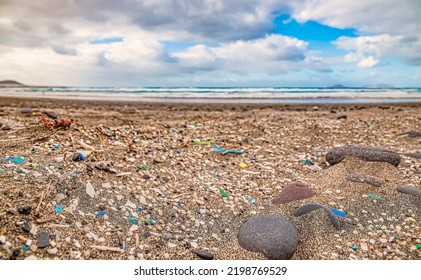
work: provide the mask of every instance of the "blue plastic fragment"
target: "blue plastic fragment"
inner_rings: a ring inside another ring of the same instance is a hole
[[[180,151],[176,151],[176,154],[180,154],[181,152]]]
[[[10,156],[7,158],[10,162],[11,161],[15,163],[21,163],[25,161],[23,159],[22,156],[19,156],[15,158]]]
[[[254,158],[252,158],[249,160],[256,161],[256,158],[252,157]]]
[[[125,242],[123,241],[121,241],[121,245],[123,250],[124,250],[126,246],[125,247]]]
[[[250,197],[247,197],[246,200],[251,201],[254,199]]]
[[[154,151],[151,149],[149,149],[148,152],[151,153]]]
[[[82,153],[79,153],[79,158],[84,161],[85,159],[85,158]]]
[[[221,148],[218,146],[214,144],[212,144],[213,147],[217,149],[212,151],[215,152],[224,154],[227,153],[241,155],[239,154],[244,154],[244,152],[242,152],[234,150],[228,150]]]
[[[341,217],[345,217],[347,213],[346,212],[342,212],[342,211],[331,208],[330,210],[336,215]]]
[[[304,163],[305,164],[312,165],[316,164],[314,162],[307,160],[301,160],[299,161]]]
[[[105,211],[102,211],[98,212],[97,216],[104,216],[105,215]]]
[[[62,147],[60,145],[56,145],[55,148],[56,149],[60,149]]]
[[[20,247],[25,251],[28,251],[29,249],[30,248],[24,245]]]
[[[252,204],[257,205],[257,202],[255,201],[253,201]]]
[[[139,207],[137,209],[139,212],[143,210],[141,209],[143,208]]]
[[[129,216],[128,217],[129,221],[130,219],[131,224],[136,224],[137,223],[137,219],[135,217]]]
[[[64,211],[63,210],[61,205],[57,205],[55,208],[56,211],[60,213]]]
[[[366,195],[370,198],[384,200],[384,198],[382,198],[382,197],[371,194]]]

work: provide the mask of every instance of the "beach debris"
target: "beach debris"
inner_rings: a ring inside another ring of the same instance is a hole
[[[93,245],[89,247],[92,248],[103,251],[107,251],[123,253],[125,251],[119,247],[115,247],[101,246],[97,246]]]
[[[53,111],[45,111],[44,114],[50,118],[52,119],[56,119],[58,118],[57,114]]]
[[[232,150],[228,150],[221,148],[215,144],[212,144],[213,147],[217,149],[212,151],[215,152],[224,154],[227,154],[225,153],[240,155],[245,153],[241,151]]]
[[[378,187],[382,185],[383,183],[383,181],[374,177],[368,176],[363,175],[358,173],[351,173],[347,175],[346,179],[350,181],[355,182],[365,183]]]
[[[368,197],[374,199],[384,200],[384,198],[383,197],[371,194],[367,194]]]
[[[398,136],[400,136],[404,135],[408,136],[412,138],[421,137],[421,132],[413,131],[409,131],[405,132],[402,133],[396,135]]]
[[[314,203],[310,203],[303,205],[296,210],[295,215],[296,216],[298,217],[318,209],[323,209],[327,214],[333,226],[338,230],[340,229],[340,224],[338,219],[334,213],[328,208],[320,204]]]
[[[5,124],[1,126],[1,130],[6,131],[13,129],[9,126],[10,125]]]
[[[6,159],[8,160],[15,163],[23,163],[24,161],[23,156],[14,157],[10,156]]]
[[[62,128],[60,127],[66,128],[70,127],[73,121],[72,119],[66,119],[56,120],[50,121],[52,120],[47,119],[45,114],[42,114],[40,118],[40,122],[42,122],[45,127],[51,129],[58,128]]]
[[[195,251],[194,249],[190,251],[192,252],[198,256],[199,258],[207,260],[211,260],[214,259],[214,255],[213,254],[209,252],[205,252],[196,250]]]
[[[336,216],[345,217],[346,217],[346,214],[348,213],[338,210],[337,210],[333,208],[329,209],[333,212],[332,213],[336,215]]]
[[[267,258],[271,260],[287,260],[291,259],[295,252],[298,245],[298,233],[294,225],[290,221],[283,217],[275,215],[259,215],[249,219],[240,226],[237,236],[240,246],[249,251],[262,253]]]
[[[32,207],[30,206],[27,206],[23,207],[19,209],[18,208],[18,212],[21,214],[28,215],[31,213]]]
[[[61,205],[56,205],[55,210],[60,213],[64,212],[63,211],[63,209]]]
[[[36,245],[37,245],[38,248],[44,248],[50,245],[49,234],[46,232],[40,232],[38,236],[38,240]]]
[[[89,181],[86,185],[86,193],[92,198],[94,198],[95,194],[95,192],[94,188],[90,182]]]
[[[421,158],[421,153],[407,153],[403,155],[414,158]]]
[[[25,221],[25,223],[23,227],[22,228],[24,232],[30,232],[31,230],[31,226],[30,228],[29,223],[30,219],[28,218],[26,218]]]
[[[22,108],[20,111],[20,113],[25,114],[31,114],[32,113],[32,109],[30,108]]]
[[[303,159],[299,161],[301,162],[308,165],[315,165],[315,163],[311,161],[306,159]]]
[[[220,189],[220,193],[221,193],[223,197],[228,197],[228,194],[222,189]]]
[[[300,200],[312,197],[315,195],[314,191],[309,187],[306,185],[302,183],[291,183],[284,187],[283,190],[272,199],[272,203],[275,204],[285,204],[293,201]]]
[[[421,189],[418,188],[412,185],[406,184],[404,185],[400,185],[396,190],[399,192],[411,195],[414,195],[421,196]]]
[[[193,141],[192,144],[195,145],[209,145],[213,143],[214,141],[215,140],[210,140],[208,141],[201,141],[203,142],[199,141]]]
[[[334,165],[340,162],[347,157],[356,157],[366,161],[374,161],[387,162],[397,167],[399,164],[401,159],[399,155],[395,152],[384,149],[372,147],[362,146],[352,146],[348,147],[339,147],[334,149],[330,151],[326,154],[326,160],[330,165]]]
[[[239,162],[239,167],[242,169],[246,168],[247,166],[248,165],[242,162],[240,164]]]

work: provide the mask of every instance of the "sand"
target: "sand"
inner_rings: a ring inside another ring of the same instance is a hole
[[[261,214],[277,214],[287,218],[297,226],[300,242],[292,259],[421,259],[421,250],[415,246],[421,243],[420,214],[420,198],[396,192],[398,185],[409,184],[420,187],[421,160],[403,154],[420,152],[421,138],[399,133],[421,130],[421,104],[351,105],[264,105],[135,103],[20,99],[2,98],[0,102],[0,123],[10,126],[12,130],[0,131],[1,150],[0,169],[0,234],[7,240],[0,247],[0,259],[22,259],[32,255],[40,259],[197,259],[191,248],[212,253],[216,259],[264,259],[264,255],[248,252],[239,246],[236,236],[239,227],[248,218]],[[328,166],[323,155],[335,147],[348,145],[384,147],[401,154],[402,160],[397,168],[387,163],[367,162],[350,158],[334,166]],[[317,193],[314,197],[281,205],[274,205],[270,201],[290,182],[301,182],[311,187]],[[341,221],[341,230],[336,230],[321,209],[299,217],[294,216],[296,209],[306,203],[318,203],[347,213],[348,222]],[[46,129],[38,119],[43,111],[55,111],[60,118],[74,119],[69,129]],[[347,180],[348,173],[357,173],[378,178],[385,183],[379,187]],[[205,142],[211,140],[221,148],[245,151],[243,155],[220,154],[209,144],[194,145],[193,141]],[[51,245],[45,249],[33,247],[40,232],[49,232]],[[73,156],[80,150],[87,154],[85,161],[72,161]],[[7,158],[22,155],[24,163],[11,163]],[[17,213],[23,206],[32,206],[31,215]],[[117,174],[94,168],[100,163],[105,164]],[[85,192],[89,182],[96,192],[93,198]],[[23,232],[24,219],[29,218],[30,233]],[[90,155],[80,140],[95,149]],[[32,108],[30,113],[21,113],[21,108]],[[60,213],[56,209],[57,204],[66,210]],[[305,164],[302,160],[310,160],[314,165]],[[221,189],[229,196],[223,197]]]

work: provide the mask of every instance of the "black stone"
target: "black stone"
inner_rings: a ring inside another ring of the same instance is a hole
[[[49,236],[50,235],[46,232],[40,232],[38,238],[37,246],[40,248],[44,248],[50,245]]]
[[[20,111],[20,113],[24,114],[28,114],[32,113],[32,109],[30,108],[22,108]]]
[[[341,119],[347,119],[347,115],[339,115],[337,118],[338,120]]]
[[[192,252],[198,256],[198,257],[206,260],[210,260],[214,259],[214,255],[212,253],[199,251],[195,250],[191,250]]]
[[[298,233],[294,225],[288,219],[275,215],[259,215],[249,219],[241,225],[237,236],[240,246],[245,249],[254,252],[259,252],[265,255],[268,259],[277,260],[286,260],[292,258],[298,245]]]
[[[58,116],[57,115],[54,111],[48,111],[44,112],[44,114],[53,119],[57,119]]]
[[[12,255],[13,253],[13,256],[17,257],[17,255],[18,257],[21,251],[20,248],[16,248],[18,249],[14,249]]]
[[[11,130],[11,127],[8,125],[3,125],[1,128],[1,130],[5,131],[10,130]]]
[[[31,229],[29,225],[29,221],[30,221],[29,219],[25,219],[25,223],[23,227],[22,228],[24,232],[30,232]]]
[[[21,214],[29,215],[31,213],[32,207],[30,206],[26,206],[24,207],[19,209],[18,212]]]

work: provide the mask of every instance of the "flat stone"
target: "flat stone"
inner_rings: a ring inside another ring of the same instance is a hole
[[[312,197],[315,195],[314,191],[309,187],[304,184],[300,183],[293,183],[286,186],[285,186],[283,190],[273,198],[272,203],[275,204],[285,204],[293,201],[300,200]]]
[[[249,219],[241,225],[237,236],[240,246],[245,249],[254,252],[258,252],[264,254],[268,259],[277,260],[282,260],[291,259],[295,252],[298,245],[298,233],[294,225],[288,219],[275,215],[259,215]]]
[[[20,214],[29,215],[31,213],[32,207],[30,206],[26,206],[24,207],[19,209],[18,211]]]
[[[400,185],[396,190],[399,192],[411,195],[414,195],[421,196],[421,189],[418,188],[412,185],[406,184],[404,185]]]
[[[50,235],[46,232],[40,232],[38,238],[37,247],[40,248],[44,248],[50,245],[49,236]]]
[[[57,114],[53,111],[45,111],[44,114],[49,117],[53,119],[57,119],[58,118]]]
[[[399,154],[389,150],[372,147],[362,146],[352,146],[348,147],[339,147],[334,149],[330,151],[326,154],[326,160],[330,165],[334,165],[341,162],[344,158],[349,157],[356,157],[363,160],[368,161],[372,161],[387,162],[397,167],[401,160]]]
[[[20,113],[24,114],[28,114],[32,113],[32,109],[30,108],[22,108],[20,111]]]
[[[355,182],[365,183],[378,187],[382,185],[383,183],[383,181],[377,178],[360,174],[358,173],[351,173],[347,175],[346,179],[350,181]]]
[[[26,260],[37,260],[39,259],[35,256],[31,255],[32,256],[29,256],[23,259]]]
[[[48,253],[54,255],[56,255],[58,251],[58,250],[55,246],[55,248],[48,249],[47,252]]]
[[[211,260],[214,259],[214,255],[213,254],[209,252],[205,252],[196,250],[190,250],[195,254],[199,257],[199,258],[207,260]]]

